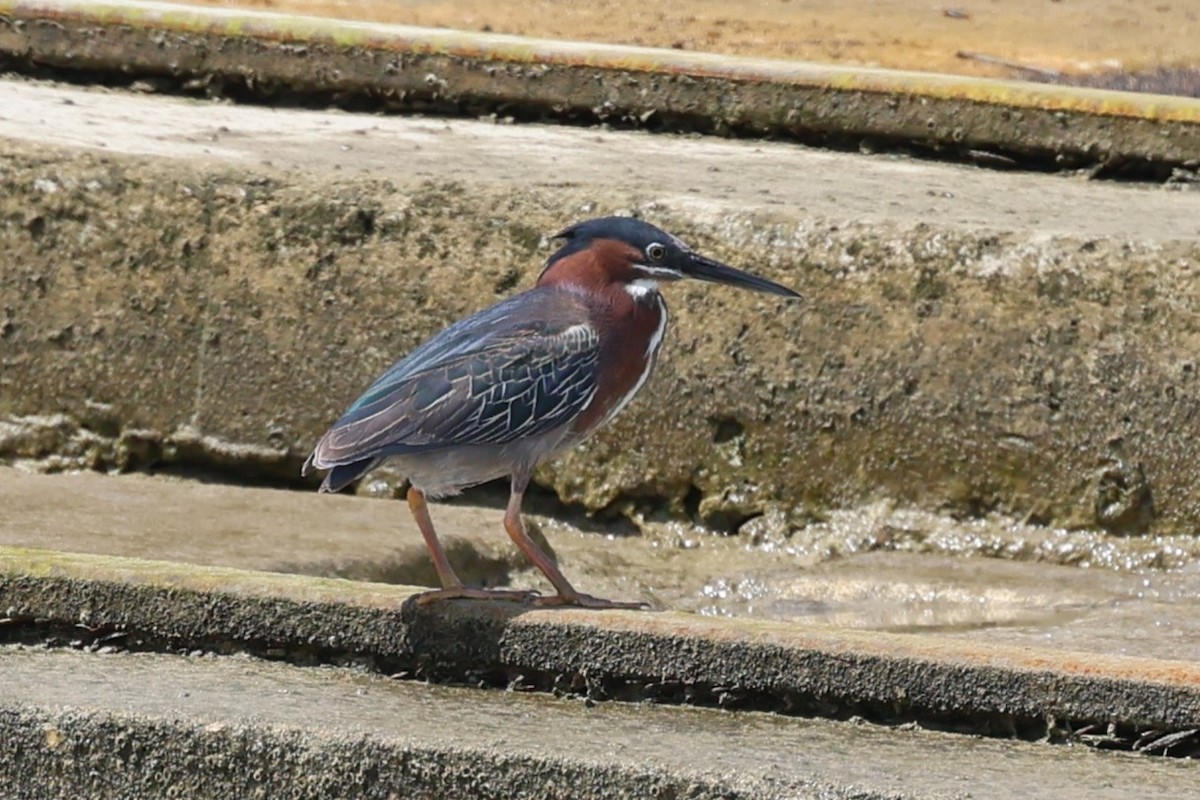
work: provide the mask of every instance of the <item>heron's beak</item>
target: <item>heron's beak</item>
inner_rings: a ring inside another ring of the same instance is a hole
[[[787,287],[769,280],[735,268],[698,254],[690,253],[683,271],[686,276],[705,281],[731,285],[766,293],[792,298],[802,299],[802,295]]]

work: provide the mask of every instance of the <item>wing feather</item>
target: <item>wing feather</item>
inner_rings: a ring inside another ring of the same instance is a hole
[[[584,409],[596,393],[600,346],[596,332],[586,321],[586,310],[578,299],[547,289],[536,289],[485,310],[445,330],[384,373],[325,434],[312,455],[313,466],[324,468],[370,459],[469,444],[503,444],[538,435],[567,424]]]

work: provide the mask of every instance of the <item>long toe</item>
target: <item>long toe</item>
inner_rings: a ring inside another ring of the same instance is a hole
[[[604,599],[581,593],[568,596],[559,595],[538,597],[532,601],[537,607],[577,607],[593,609],[611,609],[650,610],[649,604],[642,602],[618,601]]]
[[[489,589],[460,586],[427,591],[415,596],[415,601],[419,606],[446,600],[465,599],[516,602],[527,603],[540,597],[538,592],[531,590],[519,590]]]

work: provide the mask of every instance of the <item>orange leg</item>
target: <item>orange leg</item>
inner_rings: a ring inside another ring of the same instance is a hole
[[[407,500],[412,514],[421,532],[432,557],[435,568],[443,588],[449,589],[462,587],[463,583],[454,572],[444,548],[440,542],[430,517],[424,493],[411,486],[407,493]]]
[[[645,603],[612,601],[594,597],[577,591],[558,568],[553,561],[527,534],[520,513],[524,490],[529,479],[521,480],[514,475],[512,490],[504,519],[504,526],[511,539],[537,569],[541,571],[555,588],[557,595],[552,597],[539,597],[534,602],[541,606],[570,605],[600,609],[643,609],[648,607]]]
[[[424,493],[410,486],[407,495],[409,507],[429,549],[435,568],[442,585],[442,589],[425,592],[417,596],[417,602],[422,605],[436,600],[465,598],[474,599],[502,599],[524,601],[536,596],[536,592],[519,590],[492,590],[465,586],[454,571],[434,528],[425,499]]]

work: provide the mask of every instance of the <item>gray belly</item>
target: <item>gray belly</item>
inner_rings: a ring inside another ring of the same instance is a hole
[[[564,427],[544,436],[516,441],[505,445],[463,445],[430,452],[391,457],[387,463],[409,479],[412,485],[432,498],[454,495],[466,488],[515,473],[530,472],[541,461],[578,443],[579,439],[566,437],[568,429]]]

